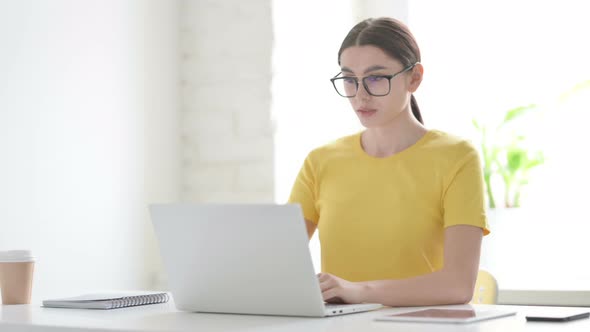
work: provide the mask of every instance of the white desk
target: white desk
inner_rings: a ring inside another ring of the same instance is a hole
[[[25,331],[64,331],[68,332],[81,331],[200,331],[214,332],[237,331],[265,332],[269,331],[286,332],[312,332],[385,331],[424,332],[468,331],[472,332],[503,331],[590,331],[590,319],[586,319],[564,323],[554,323],[526,322],[524,315],[535,307],[513,306],[496,306],[505,309],[515,309],[519,315],[476,323],[459,325],[447,324],[429,324],[386,322],[377,322],[372,319],[383,314],[412,310],[407,308],[387,308],[372,312],[325,318],[309,318],[192,313],[178,312],[171,303],[104,311],[90,310],[43,308],[38,305],[0,306],[0,331],[20,332]],[[476,307],[484,308],[489,306],[481,305]]]

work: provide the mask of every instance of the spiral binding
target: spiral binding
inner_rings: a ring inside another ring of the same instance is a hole
[[[161,293],[159,294],[143,295],[135,296],[131,296],[120,298],[121,299],[111,300],[110,304],[109,309],[114,309],[128,307],[144,305],[151,304],[156,304],[168,302],[169,298],[168,293]]]

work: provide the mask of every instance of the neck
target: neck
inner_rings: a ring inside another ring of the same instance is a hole
[[[416,143],[428,131],[408,110],[401,113],[391,122],[379,127],[369,128],[362,133],[361,140],[363,148],[367,154],[376,157],[387,157],[398,153],[408,148]]]

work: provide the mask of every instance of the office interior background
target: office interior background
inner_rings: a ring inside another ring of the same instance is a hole
[[[587,170],[588,115],[590,108],[590,48],[586,40],[590,28],[585,1],[483,1],[371,0],[300,1],[178,0],[82,0],[0,0],[0,250],[28,248],[37,256],[33,301],[105,289],[164,289],[167,285],[147,209],[148,203],[205,202],[284,203],[303,160],[310,149],[362,129],[346,100],[338,96],[328,80],[338,72],[337,52],[342,39],[354,24],[365,17],[391,16],[406,21],[420,45],[425,69],[424,81],[416,96],[428,128],[447,131],[477,142],[480,137],[471,120],[497,125],[509,109],[532,104],[538,105],[526,120],[517,122],[513,130],[526,136],[529,149],[543,151],[544,163],[531,172],[516,217],[496,221],[484,243],[483,263],[497,277],[501,289],[590,289],[587,199],[590,180]],[[319,270],[319,246],[315,237],[310,245],[315,266]]]

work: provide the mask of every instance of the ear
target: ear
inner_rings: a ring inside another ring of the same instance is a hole
[[[417,90],[421,83],[422,82],[424,69],[421,63],[417,63],[414,67],[409,74],[408,89],[409,92],[413,93]]]

